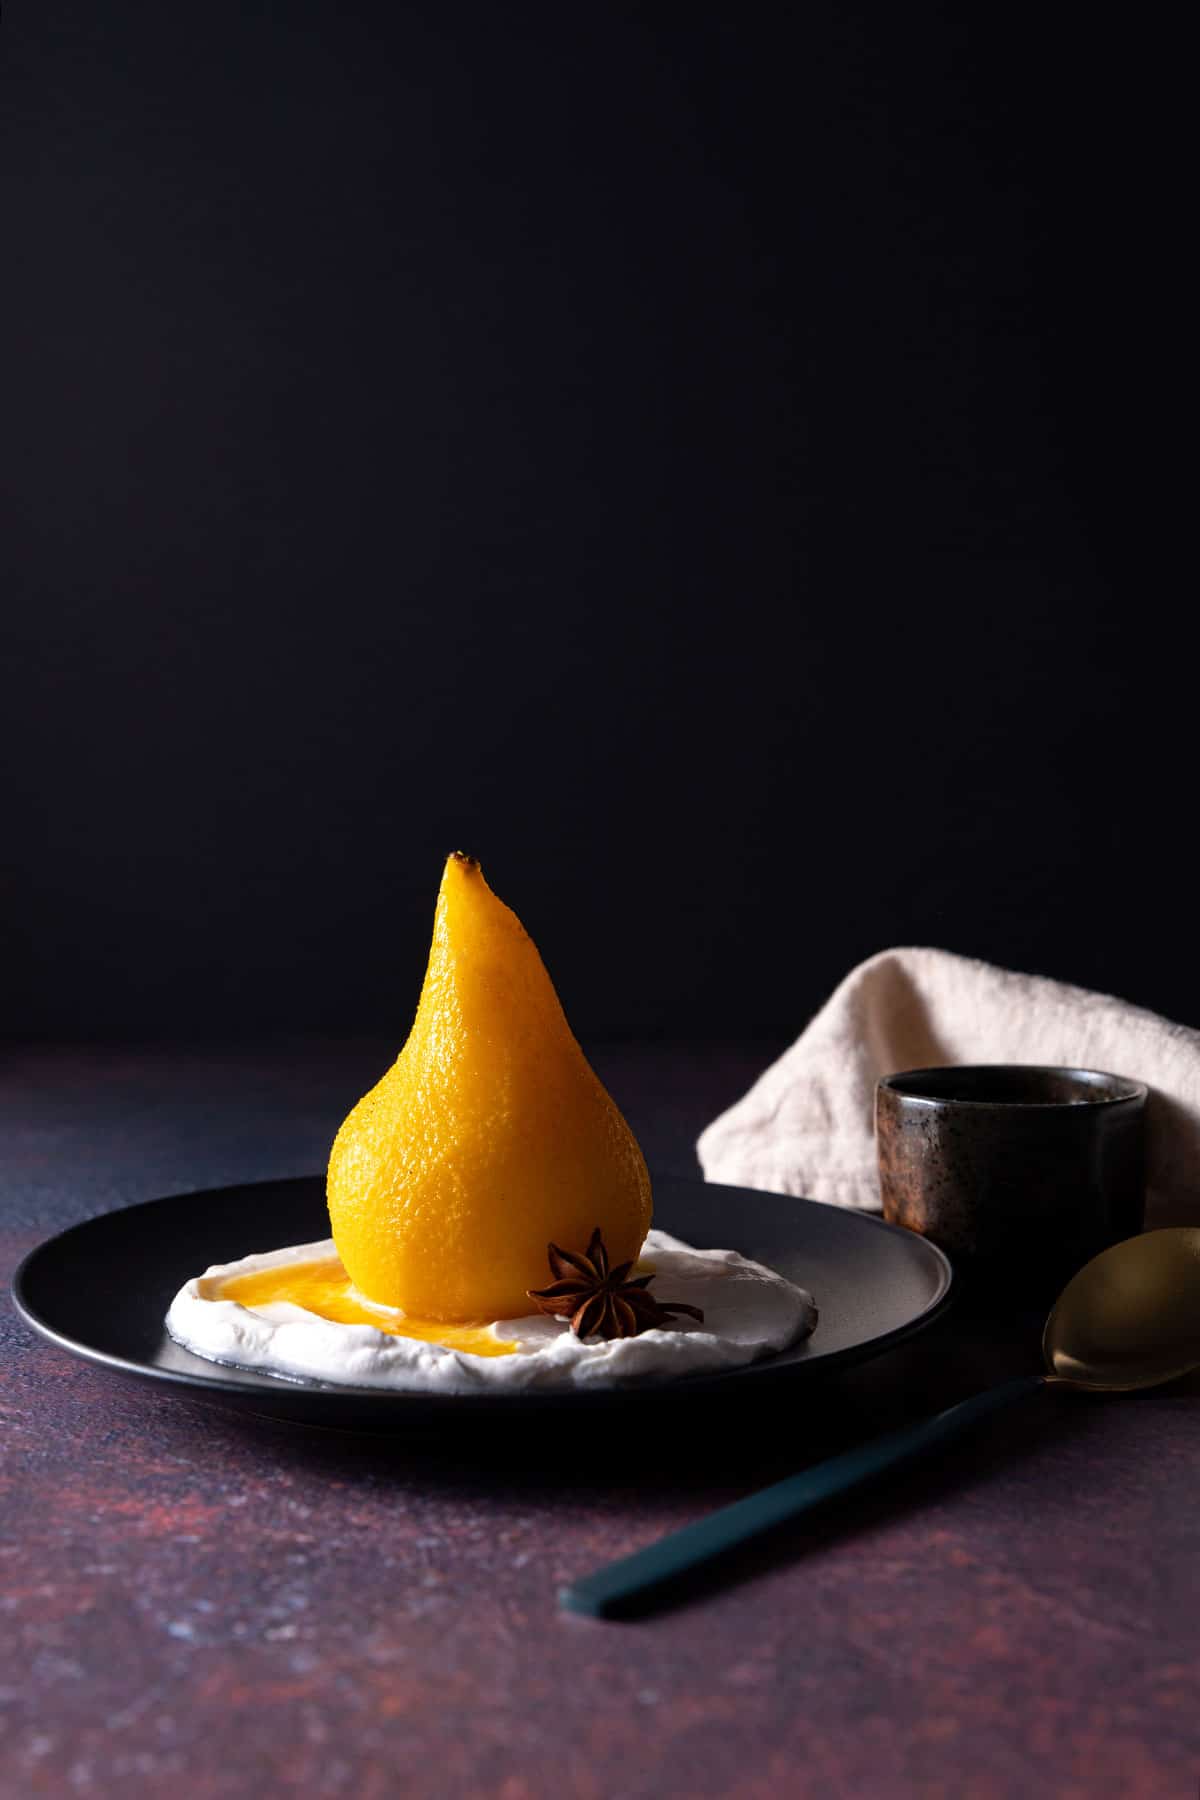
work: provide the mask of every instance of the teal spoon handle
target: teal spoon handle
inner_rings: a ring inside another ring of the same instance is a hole
[[[1044,1386],[1046,1377],[1034,1374],[992,1387],[928,1419],[887,1434],[769,1486],[559,1590],[559,1604],[565,1609],[606,1618],[627,1610],[648,1611],[647,1596],[693,1570],[773,1529],[916,1459],[952,1439],[983,1418]]]

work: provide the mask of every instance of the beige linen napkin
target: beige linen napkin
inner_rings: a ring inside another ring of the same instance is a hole
[[[1118,999],[933,948],[886,949],[853,969],[798,1038],[741,1099],[705,1129],[696,1147],[706,1180],[788,1193],[877,1212],[880,1206],[873,1134],[874,1089],[879,1076],[928,1065],[1017,1062],[1091,1067],[1148,1083],[1148,1206],[1152,1222],[1194,1216],[1200,1196],[1200,1033]]]

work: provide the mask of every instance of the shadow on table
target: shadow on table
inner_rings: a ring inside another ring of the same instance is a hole
[[[170,1411],[187,1434],[201,1429],[217,1452],[270,1463],[320,1482],[393,1486],[400,1508],[415,1492],[469,1500],[485,1495],[561,1508],[602,1504],[656,1517],[660,1532],[912,1420],[927,1416],[985,1387],[1040,1368],[1040,1320],[961,1310],[937,1322],[927,1333],[870,1362],[831,1373],[819,1386],[787,1381],[672,1390],[669,1403],[613,1405],[600,1410],[477,1413],[437,1430],[388,1434],[325,1429],[187,1403]],[[1137,1406],[1140,1400],[1048,1392],[1032,1393],[941,1451],[820,1513],[788,1524],[653,1596],[654,1611],[688,1605],[726,1587],[788,1566],[834,1542],[849,1543],[883,1523],[900,1527],[923,1508],[947,1502],[999,1473],[1010,1473],[1092,1428],[1097,1408]],[[1200,1394],[1200,1374],[1160,1391],[1189,1407]]]
[[[602,1409],[475,1412],[444,1426],[400,1433],[336,1430],[204,1408],[207,1429],[239,1440],[252,1436],[259,1454],[268,1438],[275,1458],[294,1466],[343,1476],[357,1471],[462,1490],[503,1487],[512,1493],[554,1485],[568,1497],[573,1488],[664,1495],[701,1492],[712,1505],[942,1408],[984,1387],[1039,1368],[1037,1321],[948,1317],[920,1338],[869,1363],[831,1372],[819,1386],[788,1380],[687,1388],[686,1383],[647,1404],[636,1392]],[[990,1439],[1003,1429],[997,1424],[985,1428]]]
[[[395,1477],[399,1497],[417,1485],[461,1497],[479,1492],[552,1496],[568,1508],[576,1495],[593,1502],[598,1491],[619,1507],[688,1498],[678,1523],[940,1407],[984,1385],[1037,1365],[1036,1355],[980,1340],[977,1327],[969,1355],[951,1333],[931,1332],[921,1345],[894,1352],[878,1364],[832,1376],[820,1393],[788,1398],[786,1386],[764,1402],[735,1395],[719,1405],[708,1392],[665,1419],[621,1422],[613,1413],[594,1436],[569,1431],[561,1418],[530,1432],[497,1426],[473,1433],[470,1445],[309,1430],[227,1414],[217,1427],[235,1439],[249,1433],[261,1455],[263,1430],[271,1434],[272,1453],[285,1465],[319,1478],[344,1478],[351,1467],[369,1471],[373,1481]],[[1013,1471],[1086,1427],[1086,1415],[1097,1406],[1135,1403],[1048,1392],[1032,1394],[949,1447],[817,1514],[780,1526],[751,1544],[655,1592],[650,1602],[622,1613],[628,1619],[694,1604],[729,1586],[779,1571],[836,1542],[846,1544],[886,1523],[894,1528],[933,1503],[943,1504],[1000,1471]]]

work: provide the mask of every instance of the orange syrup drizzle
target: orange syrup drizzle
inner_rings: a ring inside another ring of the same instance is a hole
[[[488,1358],[516,1353],[517,1344],[498,1338],[487,1325],[460,1325],[409,1318],[398,1310],[371,1306],[358,1297],[340,1259],[335,1256],[306,1263],[284,1265],[210,1282],[207,1298],[232,1300],[248,1308],[287,1301],[331,1322],[370,1326],[389,1335],[434,1343]]]

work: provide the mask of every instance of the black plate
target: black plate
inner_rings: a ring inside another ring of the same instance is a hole
[[[683,1390],[727,1388],[732,1382],[815,1381],[831,1369],[872,1356],[928,1325],[947,1302],[952,1276],[947,1258],[925,1239],[862,1214],[804,1200],[701,1182],[661,1178],[655,1182],[655,1225],[699,1247],[730,1247],[767,1264],[813,1292],[821,1319],[810,1341],[756,1364],[659,1384],[607,1390],[469,1395],[412,1395],[289,1380],[213,1364],[173,1344],[162,1327],[166,1310],[182,1282],[216,1262],[329,1235],[322,1176],[173,1196],[115,1211],[77,1225],[36,1248],[25,1259],[12,1282],[15,1302],[26,1322],[59,1347],[120,1373],[160,1383],[163,1389],[269,1416],[331,1426],[412,1429],[483,1410],[495,1417],[499,1409],[582,1408],[662,1402]]]

